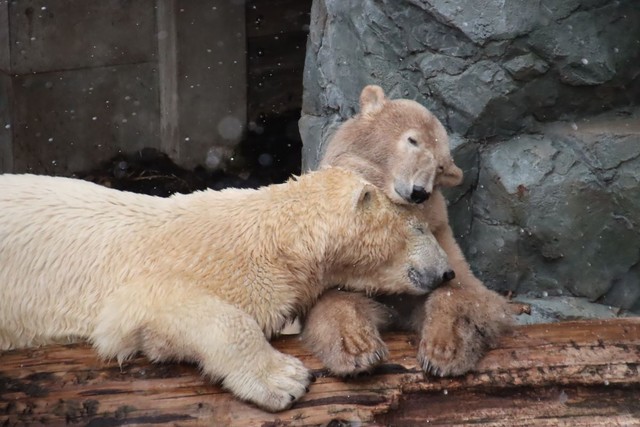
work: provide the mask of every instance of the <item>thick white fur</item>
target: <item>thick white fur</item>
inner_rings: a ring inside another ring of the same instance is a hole
[[[276,351],[267,341],[286,321],[309,308],[323,291],[336,282],[361,291],[374,282],[380,291],[424,293],[404,277],[409,267],[439,275],[449,267],[433,236],[415,233],[411,218],[395,207],[379,190],[349,172],[332,168],[259,190],[207,191],[165,199],[112,190],[79,180],[28,175],[0,175],[0,349],[9,349],[77,338],[90,338],[100,356],[122,361],[140,350],[153,360],[185,360],[198,362],[205,374],[219,381],[236,395],[271,411],[283,410],[303,394],[310,380],[308,370],[295,358]],[[371,275],[389,276],[382,283],[371,280]],[[425,250],[432,254],[426,261]]]

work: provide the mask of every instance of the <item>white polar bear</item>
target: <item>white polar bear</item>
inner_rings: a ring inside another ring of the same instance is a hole
[[[440,283],[449,270],[446,257],[431,235],[416,224],[407,211],[392,204],[381,191],[346,170],[332,168],[258,190],[205,191],[166,199],[113,190],[80,180],[28,175],[0,175],[0,349],[9,349],[79,338],[89,338],[101,357],[124,360],[140,350],[152,360],[187,360],[199,363],[205,375],[219,381],[236,395],[272,412],[285,409],[304,393],[311,375],[299,360],[274,350],[267,341],[285,322],[308,309],[323,291],[336,284],[362,291],[425,293]]]

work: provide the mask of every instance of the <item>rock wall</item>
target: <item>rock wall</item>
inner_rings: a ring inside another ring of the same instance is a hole
[[[325,143],[337,125],[357,111],[358,95],[364,84],[380,84],[390,96],[414,99],[433,111],[449,129],[457,163],[466,171],[465,184],[449,193],[450,215],[457,235],[475,271],[491,288],[541,294],[571,294],[634,310],[640,310],[640,61],[640,4],[635,0],[608,1],[604,0],[399,0],[395,1],[313,0],[304,79],[303,114],[299,124],[303,141],[303,169],[315,168]]]

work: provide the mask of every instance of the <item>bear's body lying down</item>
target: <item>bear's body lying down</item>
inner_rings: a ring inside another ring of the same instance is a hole
[[[141,350],[152,360],[186,360],[198,362],[206,375],[219,380],[236,395],[269,410],[282,410],[303,394],[310,380],[308,370],[296,359],[274,350],[265,339],[278,331],[287,320],[309,308],[323,291],[337,283],[358,290],[423,294],[439,284],[449,269],[445,255],[429,232],[416,225],[404,211],[395,207],[380,191],[351,173],[335,167],[280,184],[256,190],[207,191],[165,199],[112,190],[79,180],[28,175],[0,175],[0,349],[9,349],[77,338],[89,338],[102,357],[123,360]]]

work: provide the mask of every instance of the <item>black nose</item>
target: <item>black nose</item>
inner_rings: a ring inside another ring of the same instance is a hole
[[[449,270],[444,273],[442,277],[443,278],[443,282],[447,282],[455,278],[455,273],[453,270]]]
[[[418,204],[419,204],[425,201],[430,197],[430,193],[429,193],[421,186],[413,186],[412,192],[410,196],[411,202]]]

